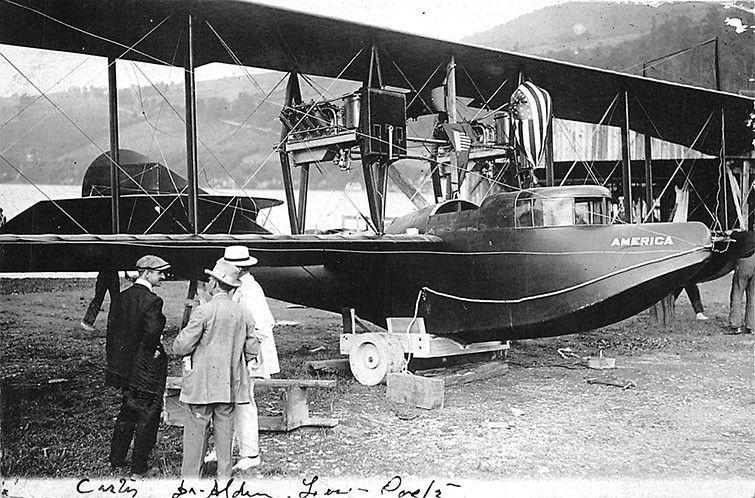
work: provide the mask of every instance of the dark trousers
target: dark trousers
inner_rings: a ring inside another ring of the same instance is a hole
[[[118,272],[114,270],[103,270],[98,273],[95,285],[95,294],[90,302],[84,317],[83,321],[90,325],[94,325],[96,319],[100,311],[106,292],[109,292],[111,301],[120,292],[120,284]]]
[[[148,469],[147,462],[150,454],[156,443],[162,407],[162,395],[137,390],[127,386],[123,391],[123,399],[121,409],[116,421],[111,442],[110,463],[114,466],[123,466],[125,461],[132,438],[134,442],[131,461],[131,469],[133,473],[144,474]]]
[[[705,310],[702,303],[699,289],[696,283],[689,283],[683,288],[687,294],[691,304],[695,313],[701,313]]]
[[[686,293],[689,299],[695,313],[704,313],[704,308],[699,289],[696,283],[692,282],[686,285],[683,289]],[[681,293],[682,289],[679,289],[675,295],[675,299],[678,298]]]

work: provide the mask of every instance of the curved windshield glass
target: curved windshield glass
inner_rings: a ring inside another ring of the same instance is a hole
[[[566,197],[561,198],[529,199],[518,199],[515,206],[515,218],[517,227],[538,227],[584,225],[604,225],[609,223],[605,198],[597,198],[577,199]]]

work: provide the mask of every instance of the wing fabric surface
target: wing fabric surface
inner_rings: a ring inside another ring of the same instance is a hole
[[[727,154],[742,154],[752,149],[752,132],[744,124],[754,107],[751,98],[503,51],[449,42],[238,0],[45,0],[0,0],[0,43],[167,64],[172,61],[181,66],[185,58],[187,12],[192,13],[195,30],[195,58],[197,65],[218,62],[234,64],[234,55],[246,66],[362,81],[369,72],[369,48],[373,43],[380,49],[384,84],[410,89],[429,88],[441,85],[446,72],[437,68],[448,63],[450,56],[476,81],[458,77],[457,94],[475,99],[478,104],[496,93],[489,103],[494,109],[505,103],[517,85],[519,73],[552,96],[554,117],[598,124],[617,95],[629,94],[630,128],[684,146],[693,144],[703,124],[712,116],[714,130],[720,129],[721,112],[725,115]],[[716,155],[720,148],[720,133],[706,133],[696,144],[695,149]],[[415,99],[408,115],[415,116],[428,112],[420,99]],[[614,112],[605,124],[619,126],[623,112]],[[504,80],[508,86],[495,93]],[[233,49],[233,57],[223,44]]]
[[[379,258],[394,254],[415,253],[419,255],[440,251],[445,247],[440,238],[423,235],[393,235],[373,236],[337,234],[331,235],[241,235],[219,234],[197,235],[48,235],[0,235],[0,272],[95,271],[104,268],[132,269],[133,264],[143,255],[156,254],[170,261],[178,276],[190,276],[199,269],[212,267],[228,245],[246,245],[256,256],[260,266],[280,267],[320,265],[336,262],[351,255],[361,258]]]

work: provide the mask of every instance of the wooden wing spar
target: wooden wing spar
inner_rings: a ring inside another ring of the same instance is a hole
[[[752,100],[741,96],[509,52],[450,42],[239,0],[76,0],[48,0],[42,3],[32,0],[1,0],[0,5],[0,43],[178,66],[186,65],[187,16],[191,14],[195,40],[193,57],[196,66],[217,62],[364,82],[370,70],[370,50],[373,45],[379,48],[383,64],[381,69],[383,85],[409,89],[407,116],[411,117],[429,113],[429,90],[442,85],[446,76],[445,66],[451,56],[471,78],[457,78],[456,94],[474,99],[479,106],[484,98],[492,108],[502,107],[518,84],[518,75],[548,90],[553,100],[554,116],[568,120],[621,126],[621,111],[603,121],[604,113],[617,96],[627,91],[630,96],[627,103],[631,129],[670,142],[694,146],[698,150],[717,156],[722,145],[719,134],[708,134],[696,141],[700,126],[712,114],[725,116],[726,155],[743,155],[752,150],[752,132],[744,124],[754,109]]]

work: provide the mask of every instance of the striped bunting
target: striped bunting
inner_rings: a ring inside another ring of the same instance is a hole
[[[544,167],[540,162],[545,145],[545,141],[552,111],[552,103],[550,95],[544,90],[538,87],[531,82],[523,82],[513,93],[510,100],[517,146],[524,152],[527,161],[533,168]]]

